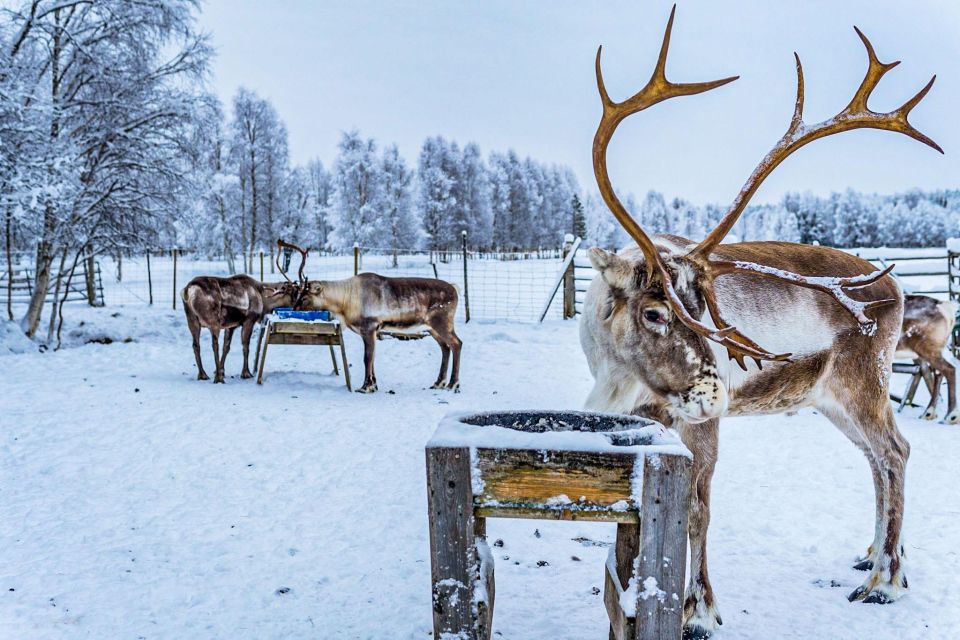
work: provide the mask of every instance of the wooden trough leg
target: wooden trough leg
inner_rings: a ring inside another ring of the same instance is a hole
[[[349,369],[341,325],[338,324],[336,331],[337,339],[339,343],[341,351],[341,355],[344,373],[345,381],[348,391],[352,391]]]
[[[261,345],[264,337],[264,333],[267,325],[263,322],[258,323],[259,329],[258,334],[258,338],[255,353],[255,358],[253,366],[253,372],[257,374],[259,367],[259,362],[261,349]]]
[[[633,564],[639,553],[639,525],[630,523],[618,523],[614,552],[616,573],[616,577],[620,585],[619,591],[606,581],[604,598],[611,620],[609,635],[609,640],[632,640],[633,628],[623,615],[619,600],[619,592],[626,588],[633,573]]]
[[[263,341],[263,349],[259,359],[259,369],[257,373],[257,384],[260,385],[262,384],[265,367],[265,360],[270,339],[270,325],[268,324],[264,327],[263,331],[266,335]]]
[[[683,456],[667,456],[647,455],[645,459],[641,506],[640,551],[637,563],[636,640],[678,640],[682,634],[684,595],[684,583],[687,555],[687,526],[690,491],[691,460]]]
[[[332,343],[327,346],[329,346],[330,356],[332,361],[333,369],[333,375],[339,375],[339,371],[334,349]]]
[[[429,520],[434,638],[455,637],[459,640],[488,640],[492,614],[488,608],[481,616],[474,616],[482,607],[474,608],[474,596],[481,573],[481,555],[490,555],[477,552],[478,530],[474,514],[469,448],[427,447],[426,455]]]

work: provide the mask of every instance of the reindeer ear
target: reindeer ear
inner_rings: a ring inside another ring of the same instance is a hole
[[[622,290],[630,288],[634,285],[635,271],[632,263],[617,255],[597,247],[589,249],[588,256],[593,266],[602,276],[609,286]]]

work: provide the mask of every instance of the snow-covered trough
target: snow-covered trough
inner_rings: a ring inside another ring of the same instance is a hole
[[[617,542],[607,563],[604,599],[616,639],[679,639],[681,635],[691,454],[676,435],[657,423],[636,417],[568,411],[506,411],[470,414],[451,414],[444,418],[426,447],[426,458],[432,573],[434,637],[485,640],[490,638],[494,605],[494,565],[485,541],[487,517],[617,522]]]

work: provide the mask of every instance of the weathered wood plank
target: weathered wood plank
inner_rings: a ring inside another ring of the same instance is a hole
[[[540,451],[516,449],[477,449],[477,465],[484,488],[478,500],[478,506],[499,506],[510,505],[521,506],[550,505],[559,508],[589,507],[606,509],[621,501],[627,502],[626,508],[631,506],[631,481],[636,459],[635,453],[623,453],[556,451]],[[573,504],[563,504],[560,496],[566,496]]]
[[[335,345],[339,343],[336,334],[304,334],[282,333],[273,333],[266,338],[272,345],[303,345],[314,346]]]
[[[474,511],[476,516],[487,518],[505,518],[574,521],[629,523],[635,524],[640,521],[635,510],[618,511],[602,510],[592,510],[565,508],[503,506],[475,506]]]
[[[641,504],[640,551],[637,563],[636,640],[676,640],[681,637],[687,548],[687,519],[689,501],[691,460],[683,456],[666,456],[650,455],[645,458]]]
[[[446,633],[465,640],[481,640],[473,611],[473,596],[479,565],[476,548],[476,523],[472,507],[470,453],[468,448],[426,447],[426,457],[431,565],[434,638],[440,638]]]
[[[273,331],[277,333],[302,334],[317,334],[336,335],[337,323],[323,323],[293,322],[276,321],[272,323]]]

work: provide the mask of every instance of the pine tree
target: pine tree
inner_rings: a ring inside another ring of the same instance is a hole
[[[570,207],[572,215],[571,226],[571,233],[576,237],[585,238],[587,235],[586,220],[583,205],[578,194],[574,193],[570,202]]]

